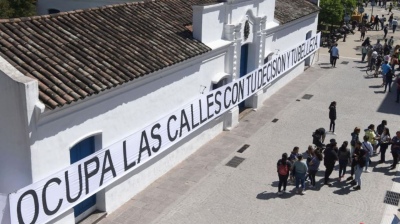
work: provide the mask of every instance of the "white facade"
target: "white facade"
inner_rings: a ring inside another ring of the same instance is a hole
[[[315,13],[283,25],[274,19],[274,0],[230,0],[232,1],[206,6],[194,6],[193,19],[193,29],[194,37],[212,48],[212,51],[161,70],[138,80],[115,88],[64,107],[48,111],[39,100],[38,82],[23,75],[0,57],[0,88],[3,92],[0,97],[1,111],[0,126],[7,127],[0,130],[0,140],[2,144],[0,162],[0,205],[3,212],[0,216],[1,223],[10,223],[9,205],[7,196],[21,188],[45,178],[70,165],[69,150],[80,141],[90,136],[95,136],[95,144],[96,150],[106,147],[140,130],[144,127],[186,104],[198,96],[212,90],[212,85],[225,78],[227,83],[240,78],[241,45],[248,44],[247,73],[264,64],[264,58],[284,51],[305,40],[307,36],[315,35],[318,17]],[[239,109],[237,107],[213,120],[153,159],[138,169],[132,171],[97,193],[96,209],[111,213],[158,178],[167,172],[224,130],[229,130],[238,124]],[[306,63],[301,63],[272,83],[246,100],[246,106],[256,109],[261,106],[263,101],[304,71]],[[72,223],[76,221],[72,208],[68,212],[59,214],[54,221],[58,223]],[[244,28],[247,20],[250,28],[249,36],[244,38]],[[315,62],[314,55],[308,59],[308,64]],[[77,219],[84,217],[86,213]]]

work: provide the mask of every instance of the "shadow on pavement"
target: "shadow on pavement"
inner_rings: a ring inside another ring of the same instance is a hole
[[[354,191],[356,190],[352,190],[352,185],[349,183],[345,183],[348,184],[344,187],[341,187],[337,190],[333,191],[334,194],[341,195],[346,195],[353,191]],[[344,183],[346,182],[342,182],[340,183]]]
[[[391,87],[391,92],[387,92],[385,97],[383,99],[377,111],[378,112],[391,114],[400,115],[400,109],[399,104],[395,102],[397,94],[396,91],[397,86],[394,82]]]
[[[368,87],[370,88],[381,88],[381,85],[372,85],[370,86]]]
[[[295,191],[287,192],[281,195],[279,195],[275,192],[267,192],[266,191],[259,193],[256,197],[257,199],[262,200],[266,200],[278,198],[287,199],[293,197],[295,195]]]

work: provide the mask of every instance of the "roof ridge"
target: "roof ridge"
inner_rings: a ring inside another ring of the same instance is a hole
[[[158,0],[141,0],[143,1],[135,2],[129,2],[125,3],[113,4],[102,6],[84,9],[78,9],[70,11],[56,13],[54,14],[38,15],[27,17],[12,18],[4,19],[0,19],[0,23],[11,23],[28,21],[45,19],[64,16],[67,15],[71,15],[79,13],[81,13],[89,11],[95,11],[103,9],[112,8],[116,8],[126,6],[143,4],[151,2],[155,2]]]

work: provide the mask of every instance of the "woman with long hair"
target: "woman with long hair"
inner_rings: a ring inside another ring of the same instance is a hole
[[[380,141],[380,148],[381,158],[379,162],[380,163],[384,163],[385,161],[385,154],[388,147],[391,141],[391,138],[389,129],[385,127],[381,136]]]
[[[339,149],[338,153],[339,161],[339,183],[344,176],[346,172],[346,168],[350,160],[350,150],[346,147],[348,146],[348,142],[346,141],[344,141],[342,145]]]
[[[278,190],[278,194],[281,195],[282,193],[281,189],[283,185],[283,192],[287,191],[286,190],[287,182],[289,176],[289,172],[291,168],[291,164],[289,160],[288,161],[288,157],[287,153],[283,153],[282,156],[282,157],[277,163],[277,170],[279,179]]]
[[[310,162],[309,163],[309,171],[308,169],[310,180],[310,188],[315,188],[315,182],[316,184],[315,177],[317,172],[321,161],[323,160],[323,156],[319,149],[318,149],[314,151],[314,155]]]

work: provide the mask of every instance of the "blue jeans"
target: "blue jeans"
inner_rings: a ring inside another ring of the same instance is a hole
[[[295,173],[295,177],[296,181],[295,180],[296,188],[297,189],[299,188],[299,184],[301,183],[301,187],[304,191],[305,189],[305,177],[306,173]]]
[[[362,187],[361,186],[361,177],[363,169],[363,168],[358,165],[356,165],[355,174],[355,181],[357,182],[358,186]]]
[[[368,152],[366,157],[365,170],[367,170],[369,166],[370,156],[369,157],[369,152]]]

